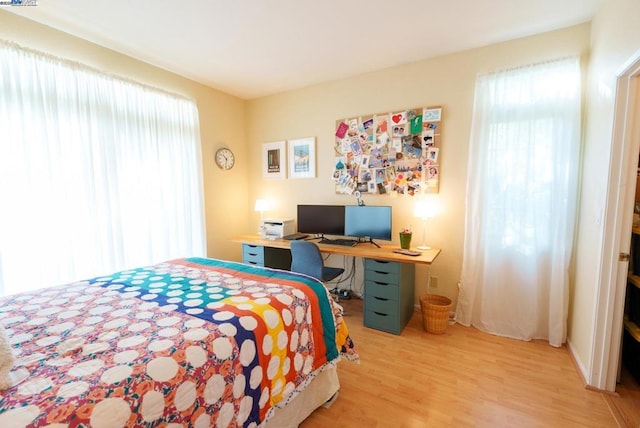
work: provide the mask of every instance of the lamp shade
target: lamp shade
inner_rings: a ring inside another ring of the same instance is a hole
[[[415,202],[414,212],[414,216],[420,218],[428,218],[428,211],[426,202],[423,200],[419,200]]]
[[[438,213],[439,209],[439,203],[436,195],[424,195],[415,202],[414,211],[414,216],[422,219],[426,219],[435,217]]]
[[[257,199],[255,203],[255,205],[254,210],[263,213],[261,212],[267,211],[269,207],[269,202],[265,199]]]

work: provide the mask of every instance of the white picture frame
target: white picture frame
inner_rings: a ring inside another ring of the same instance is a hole
[[[314,178],[316,175],[315,137],[305,137],[307,138],[293,139],[288,141],[288,152],[289,178]]]
[[[275,142],[263,143],[262,148],[263,153],[262,156],[262,166],[263,178],[270,179],[282,179],[286,178],[286,153],[285,149],[286,145],[286,141],[279,141]]]

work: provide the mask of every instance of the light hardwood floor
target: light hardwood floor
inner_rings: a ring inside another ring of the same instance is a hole
[[[608,394],[604,396],[605,400],[622,427],[635,428],[640,427],[640,386],[630,373],[623,367],[620,384],[616,388],[617,394]]]
[[[421,313],[417,312],[399,337],[362,326],[362,301],[357,299],[341,302],[345,308],[348,326],[361,358],[360,365],[344,360],[339,365],[341,388],[339,397],[331,407],[318,409],[302,423],[301,428],[328,427],[437,427],[442,426],[471,427],[619,427],[602,393],[586,390],[566,348],[553,348],[543,341],[524,342],[490,335],[458,325],[450,325],[442,336],[430,334],[423,330]]]

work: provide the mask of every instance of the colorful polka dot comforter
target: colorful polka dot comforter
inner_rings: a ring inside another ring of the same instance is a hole
[[[340,354],[353,361],[358,358],[337,305],[329,298],[325,287],[318,281],[294,273],[211,259],[182,259],[93,279],[0,299],[0,322],[6,328],[16,359],[11,375],[17,381],[13,387],[0,392],[0,426],[78,426],[109,427],[132,426],[256,427],[268,419],[276,403],[283,405],[296,396],[323,369],[337,362]]]

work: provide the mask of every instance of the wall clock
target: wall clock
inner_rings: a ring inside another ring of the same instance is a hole
[[[234,166],[235,162],[235,157],[233,153],[230,149],[226,148],[221,148],[216,151],[215,158],[215,162],[217,166],[223,170],[229,170]]]

